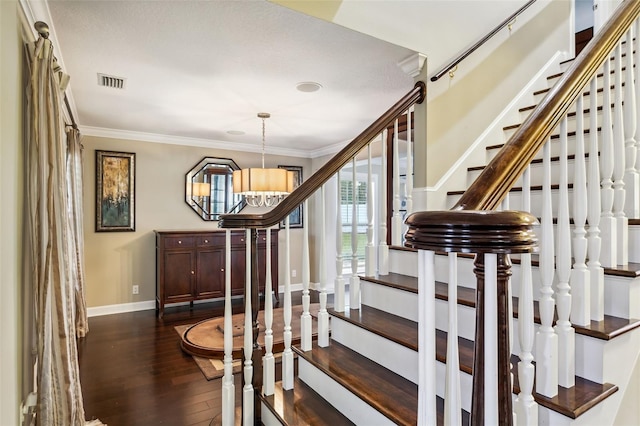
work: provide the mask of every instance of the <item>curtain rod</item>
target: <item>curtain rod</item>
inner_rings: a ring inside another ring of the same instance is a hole
[[[38,34],[43,38],[48,39],[50,34],[49,27],[46,23],[41,21],[37,21],[34,25],[34,27]],[[64,103],[67,111],[71,120],[71,126],[75,129],[79,129],[70,106],[66,93],[64,93]]]

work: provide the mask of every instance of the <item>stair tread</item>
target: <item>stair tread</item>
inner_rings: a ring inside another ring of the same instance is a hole
[[[449,191],[448,190],[447,195],[460,195],[464,194],[466,190],[458,190],[456,191]],[[531,191],[539,191],[543,190],[542,185],[532,185],[530,188]],[[512,187],[510,191],[511,192],[520,192],[524,191],[522,187]],[[559,184],[552,184],[551,187],[552,190],[558,190],[559,188]],[[568,185],[568,189],[573,189],[573,183],[569,183]]]
[[[572,325],[576,333],[588,336],[602,340],[610,340],[640,326],[640,319],[629,319],[606,315],[603,321],[591,321],[589,326]],[[458,298],[458,304],[470,307],[475,309],[475,291],[473,288],[458,286],[457,290]],[[448,283],[436,282],[435,290],[437,299],[447,301],[448,299]],[[538,302],[534,300],[534,319],[537,324],[541,322],[539,314]],[[512,300],[514,317],[518,319],[518,298],[513,296]],[[398,274],[393,274],[401,276],[403,281],[408,283],[412,280],[417,289],[417,278]],[[374,282],[384,285],[385,276],[379,276]],[[399,343],[411,348],[411,341],[403,340]],[[514,263],[519,262],[519,259],[512,259]],[[363,277],[364,280],[371,281],[368,277]],[[384,334],[389,334],[388,330],[384,330]],[[370,317],[361,317],[366,320]],[[532,260],[532,264],[538,262]],[[369,315],[373,317],[375,312]],[[384,325],[384,320],[380,322]],[[395,276],[394,279],[399,280]],[[355,321],[354,324],[358,325]],[[374,308],[366,307],[370,309]]]
[[[404,425],[413,425],[417,424],[418,402],[417,398],[418,394],[417,385],[361,355],[334,341],[327,347],[321,348],[314,342],[310,351],[305,352],[296,347],[292,348],[298,355],[328,375],[337,382],[397,424]]]
[[[468,172],[473,171],[478,171],[483,170],[488,166],[484,165],[480,165],[482,166],[476,166],[468,167],[467,170]],[[541,164],[543,163],[543,159],[541,158],[535,158],[529,163],[532,164]],[[559,156],[554,156],[550,158],[551,163],[552,162],[557,162],[561,161]],[[575,154],[570,154],[568,155],[567,156],[567,160],[575,160]],[[584,156],[585,158],[589,158],[589,153],[585,153]]]
[[[381,276],[360,276],[360,279],[363,280],[373,282],[384,285],[390,287],[415,293],[417,294],[418,288],[417,279],[414,277],[396,273],[391,272],[387,275]]]
[[[296,377],[294,380],[294,389],[290,390],[284,390],[282,386],[282,382],[276,382],[274,390],[274,395],[266,396],[260,393],[260,398],[274,415],[286,426],[321,426],[344,425],[355,425],[351,421],[330,404],[300,379]]]

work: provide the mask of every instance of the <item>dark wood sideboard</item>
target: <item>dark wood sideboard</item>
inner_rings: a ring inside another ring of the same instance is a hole
[[[162,319],[164,312],[164,306],[171,303],[188,302],[192,303],[197,300],[224,298],[226,257],[225,252],[225,230],[211,230],[207,231],[156,231],[156,313]],[[246,249],[246,235],[244,230],[233,230],[231,234],[231,281],[232,295],[243,295],[245,283]],[[264,292],[266,269],[266,230],[258,230],[257,254],[259,267],[258,278],[260,292]],[[273,287],[277,290],[278,278],[278,229],[271,229],[271,272]]]

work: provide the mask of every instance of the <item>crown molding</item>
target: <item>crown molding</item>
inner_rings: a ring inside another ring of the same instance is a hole
[[[221,149],[222,150],[242,151],[258,153],[262,153],[261,146],[253,144],[240,143],[208,139],[185,137],[133,131],[112,129],[80,125],[79,130],[85,136],[90,136],[117,139],[131,140],[138,141],[186,146]],[[288,156],[302,158],[314,158],[310,156],[313,151],[274,147],[272,146],[265,150],[265,154]]]
[[[421,72],[424,66],[427,56],[421,53],[416,53],[397,63],[404,72],[414,78],[418,76]]]

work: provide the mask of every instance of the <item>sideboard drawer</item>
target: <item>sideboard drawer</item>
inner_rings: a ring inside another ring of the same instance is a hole
[[[164,238],[164,247],[167,249],[171,249],[189,247],[194,247],[196,238],[192,236],[168,236]]]

